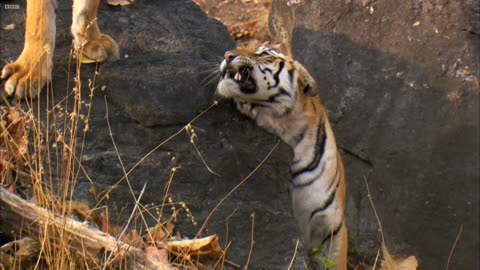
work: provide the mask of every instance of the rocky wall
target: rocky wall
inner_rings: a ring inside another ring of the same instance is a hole
[[[296,8],[296,21],[292,36],[294,56],[306,66],[318,82],[322,99],[327,108],[345,162],[348,186],[348,219],[351,257],[372,263],[380,244],[378,227],[367,198],[364,177],[368,182],[392,253],[418,256],[421,269],[444,269],[452,246],[462,223],[463,231],[452,260],[451,269],[479,269],[479,155],[478,22],[478,3],[471,1],[322,1],[302,1]],[[123,175],[112,144],[106,121],[106,98],[113,135],[126,168],[131,168],[153,148],[168,138],[214,102],[215,80],[208,79],[226,50],[236,45],[221,24],[209,18],[191,0],[161,1],[145,0],[126,7],[114,8],[101,4],[98,17],[101,29],[116,39],[121,47],[121,59],[101,66],[98,83],[107,87],[105,92],[96,90],[91,120],[83,154],[84,166],[99,191],[108,189]],[[217,175],[210,173],[191,143],[189,134],[182,132],[148,157],[128,178],[136,191],[146,183],[148,188],[141,202],[160,204],[171,169],[177,167],[171,190],[175,202],[186,202],[200,225],[223,197],[253,170],[276,144],[278,139],[259,128],[235,111],[228,101],[220,100],[219,105],[209,110],[192,124],[197,136],[196,144],[207,164]],[[253,211],[255,244],[250,269],[286,269],[292,257],[298,236],[296,225],[291,213],[285,184],[292,152],[281,143],[261,168],[215,211],[207,227],[210,232],[219,234],[229,246],[229,259],[242,266],[247,260],[250,244]],[[59,6],[54,76],[55,99],[64,97],[67,74],[72,75],[66,59],[71,43],[69,32],[71,4],[62,1]],[[0,57],[6,61],[15,59],[20,52],[23,38],[24,1],[11,1],[20,5],[20,10],[1,10],[1,25],[17,23],[14,31],[1,30]],[[133,198],[124,182],[111,195],[108,203],[118,209],[119,222],[129,213]],[[75,190],[78,199],[95,202],[89,190],[91,185],[83,175]],[[179,231],[192,237],[198,229],[185,214],[180,214]],[[84,66],[83,77],[93,76],[93,67]],[[294,269],[302,269],[301,257],[297,257]],[[44,104],[46,91],[39,97]]]

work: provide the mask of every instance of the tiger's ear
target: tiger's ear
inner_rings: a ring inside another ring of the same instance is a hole
[[[299,91],[303,91],[301,92],[306,96],[317,96],[318,94],[318,90],[317,85],[314,79],[313,78],[303,66],[299,63],[295,61],[294,64],[296,69],[298,73],[298,83]]]
[[[311,84],[307,83],[303,88],[303,94],[307,96],[315,96],[317,95],[316,90],[314,90]]]

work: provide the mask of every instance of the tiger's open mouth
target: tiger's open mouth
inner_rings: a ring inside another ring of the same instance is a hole
[[[252,78],[251,73],[254,67],[246,65],[242,65],[244,66],[241,66],[237,69],[235,69],[230,66],[225,69],[222,73],[222,78],[227,78],[231,79],[239,85],[239,89],[244,93],[248,94],[252,94],[256,92],[257,90],[257,85],[254,79]]]

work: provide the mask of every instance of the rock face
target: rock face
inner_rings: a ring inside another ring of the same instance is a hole
[[[378,226],[368,202],[364,179],[367,178],[392,254],[417,255],[421,269],[444,269],[450,251],[462,223],[464,228],[449,269],[479,269],[479,124],[478,51],[479,42],[478,3],[474,1],[300,1],[295,7],[297,20],[292,35],[294,56],[307,67],[320,86],[320,94],[328,110],[345,163],[348,187],[348,220],[351,251],[372,262],[379,247]],[[98,84],[108,86],[105,92],[97,91],[93,100],[90,128],[83,153],[84,166],[99,191],[108,189],[122,177],[122,170],[113,147],[105,119],[105,95],[113,134],[126,169],[131,168],[152,149],[167,139],[213,103],[216,79],[209,83],[209,75],[214,71],[224,52],[235,46],[223,25],[207,17],[191,0],[175,1],[142,1],[124,8],[108,8],[104,3],[99,10],[99,27],[119,42],[123,59],[101,66]],[[141,163],[128,177],[136,192],[146,183],[147,187],[142,203],[160,205],[163,200],[164,190],[172,168],[176,168],[170,191],[175,202],[185,202],[200,225],[221,199],[257,166],[277,142],[275,137],[265,132],[234,110],[228,101],[220,101],[219,105],[209,110],[192,124],[200,157],[185,130],[166,143]],[[253,236],[255,241],[250,269],[285,269],[290,262],[298,236],[285,186],[292,151],[281,143],[263,166],[215,211],[207,226],[210,232],[219,234],[229,246],[229,259],[243,265],[249,254],[252,222],[251,213],[255,212]],[[59,3],[54,79],[55,96],[59,99],[64,95],[69,45],[70,4]],[[21,50],[23,31],[21,20],[23,1],[19,10],[1,9],[1,25],[17,23],[15,31],[1,31],[1,59],[15,59]],[[118,207],[119,222],[128,215],[133,199],[125,181],[111,193],[108,203]],[[83,175],[76,187],[76,197],[94,203],[94,196],[88,192],[91,185]],[[200,227],[192,225],[187,216],[181,211],[179,230],[188,236],[194,235]],[[83,76],[92,76],[93,67],[84,67]],[[296,260],[295,269],[303,269],[300,255]],[[209,172],[202,159],[218,176]],[[45,102],[46,90],[39,99]]]
[[[436,1],[366,1],[362,4],[351,1],[313,1],[297,8],[298,23],[293,34],[293,49],[295,57],[306,66],[317,80],[322,97],[333,122],[338,143],[345,150],[343,155],[346,165],[349,200],[347,213],[350,232],[350,247],[362,254],[377,250],[378,233],[366,192],[364,177],[367,179],[384,228],[387,242],[398,254],[414,254],[418,256],[420,269],[440,269],[445,267],[448,256],[461,225],[468,229],[464,230],[451,267],[458,269],[478,268],[478,258],[469,252],[479,249],[478,233],[479,199],[479,121],[478,52],[479,45],[478,4],[468,3],[440,3]]]

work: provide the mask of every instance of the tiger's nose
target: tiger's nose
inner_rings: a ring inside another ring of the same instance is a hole
[[[224,55],[224,59],[225,59],[227,63],[230,63],[237,55],[231,51],[227,51]]]

